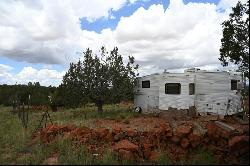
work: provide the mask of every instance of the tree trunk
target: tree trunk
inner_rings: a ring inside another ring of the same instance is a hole
[[[98,113],[102,113],[103,111],[103,101],[99,100],[98,99],[97,105],[98,109]]]

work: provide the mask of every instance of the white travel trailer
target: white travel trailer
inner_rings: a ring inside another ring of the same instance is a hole
[[[209,71],[192,68],[184,71],[184,73],[174,73],[164,72],[160,74],[154,74],[146,76],[141,77],[137,79],[137,85],[135,89],[135,97],[134,102],[136,110],[140,110],[145,113],[148,112],[152,112],[156,110],[172,110],[171,108],[179,110],[190,110],[190,108],[196,108],[196,112],[201,114],[204,113],[215,113],[221,115],[231,115],[240,111],[241,105],[241,95],[240,90],[242,87],[242,77],[240,73],[233,72],[219,71]]]

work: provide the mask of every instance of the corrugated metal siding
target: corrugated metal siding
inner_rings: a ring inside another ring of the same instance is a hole
[[[137,87],[135,89],[136,93],[135,95],[135,99],[134,103],[136,108],[138,106],[142,108],[145,113],[148,110],[155,109],[153,108],[158,108],[159,104],[159,75],[150,75],[148,76],[142,77],[138,79],[139,83]],[[142,88],[142,81],[145,81],[148,80],[150,81],[150,88]]]
[[[206,73],[202,72],[204,73],[196,73],[196,94],[204,94],[219,93],[223,93],[227,92],[230,88],[230,86],[231,82],[229,82],[228,73]]]
[[[208,112],[222,114],[226,114],[227,104],[228,98],[226,94],[224,93],[213,93],[209,94],[201,94],[196,96],[196,108],[198,112]]]
[[[198,112],[208,112],[220,114],[225,115],[230,115],[237,112],[239,110],[240,106],[240,96],[235,94],[236,91],[232,91],[231,88],[231,79],[234,79],[241,80],[240,76],[234,75],[233,76],[226,72],[215,72],[211,73],[207,72],[197,72],[196,75],[196,98],[195,102],[196,106]],[[230,103],[228,102],[231,101]]]
[[[194,83],[194,75],[191,73],[172,74],[168,73],[170,74],[163,74],[163,76],[162,76],[159,88],[159,109],[166,110],[170,107],[180,109],[187,109],[192,106],[194,105],[194,95],[189,95],[189,83]],[[167,83],[180,83],[181,85],[181,94],[165,94],[165,84]]]
[[[180,109],[187,109],[192,106],[196,106],[198,112],[210,112],[224,115],[236,113],[239,109],[241,105],[240,94],[236,94],[237,90],[231,91],[231,79],[240,80],[240,84],[242,81],[241,76],[234,73],[222,72],[217,72],[197,71],[190,73],[163,73],[159,75],[151,75],[139,78],[139,87],[136,87],[137,94],[135,96],[135,106],[139,106],[145,110],[149,111],[155,108],[158,108],[162,110],[166,110],[170,107]],[[181,83],[181,94],[174,95],[172,94],[165,94],[165,83]],[[189,83],[195,83],[195,95],[189,95]],[[141,88],[141,82],[146,80],[150,80],[150,88]]]

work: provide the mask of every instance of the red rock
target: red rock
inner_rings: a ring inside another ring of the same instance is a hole
[[[117,134],[121,132],[121,127],[115,126],[113,129],[113,133]]]
[[[45,132],[50,133],[51,133],[55,132],[60,129],[60,127],[55,125],[50,125],[52,126],[47,127],[47,131]]]
[[[223,129],[218,126],[213,122],[209,122],[211,123],[208,123],[207,127],[207,131],[208,137],[214,141],[216,141],[221,137]]]
[[[143,145],[144,149],[148,149],[153,147],[153,145],[148,143],[143,143]]]
[[[73,131],[71,132],[78,136],[83,136],[91,132],[91,129],[90,129],[86,127],[82,126],[83,127],[77,128]]]
[[[160,156],[160,154],[158,152],[152,151],[149,157],[149,160],[155,162],[157,162],[159,160]]]
[[[171,141],[175,143],[177,143],[181,140],[180,139],[178,136],[174,135],[175,136],[171,137]]]
[[[230,151],[234,152],[237,151],[241,150],[242,149],[246,149],[248,148],[249,150],[249,136],[235,136],[231,138],[228,142],[229,147]]]
[[[218,127],[217,126],[214,122],[211,122],[207,124],[207,133],[209,137],[213,137],[213,136],[216,132]]]
[[[214,122],[209,122],[209,124],[208,122],[206,126],[208,135],[210,135],[216,131],[217,127]]]
[[[100,138],[104,138],[106,135],[107,137],[107,135],[109,132],[109,130],[105,128],[99,128],[94,131],[98,134],[98,135]]]
[[[191,146],[195,148],[196,147],[200,144],[201,140],[201,136],[197,134],[192,133],[191,132],[188,136],[189,141],[191,145]]]
[[[153,146],[152,144],[148,143],[143,143],[143,154],[146,160],[147,159],[148,159],[151,153]]]
[[[187,148],[189,144],[189,140],[186,138],[182,138],[181,142],[180,143],[182,148],[186,149]]]
[[[170,123],[161,123],[159,124],[162,129],[167,132],[171,130],[171,128],[169,124]]]
[[[106,140],[110,142],[113,142],[114,140],[114,138],[111,132],[109,132],[105,137]]]
[[[65,132],[69,132],[75,129],[76,129],[76,125],[72,124],[68,125],[66,125],[61,127],[61,129]]]
[[[140,150],[138,149],[140,148],[136,145],[127,140],[122,140],[118,142],[118,144],[117,142],[113,148],[113,150],[118,151],[116,150],[123,149],[129,151],[134,151],[132,152]]]
[[[153,135],[159,136],[165,132],[166,131],[162,128],[156,128],[153,130],[154,134]]]
[[[191,132],[192,128],[191,126],[182,125],[182,126],[177,127],[176,132],[176,133],[179,137],[183,137],[185,135],[189,134]]]
[[[168,131],[166,135],[166,137],[172,137],[173,135],[172,131]]]
[[[166,123],[159,123],[159,127],[165,128],[167,125]]]
[[[124,131],[126,132],[129,137],[134,137],[136,135],[136,131],[134,129],[130,128],[126,128]]]

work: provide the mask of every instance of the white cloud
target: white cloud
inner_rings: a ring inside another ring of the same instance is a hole
[[[58,71],[50,69],[42,69],[38,70],[32,67],[24,67],[19,73],[15,74],[12,71],[13,68],[11,67],[6,65],[0,64],[0,84],[28,84],[28,82],[39,82],[41,85],[46,86],[52,85],[53,86],[57,86],[61,83],[63,76],[64,74],[65,76],[65,71],[58,72]]]
[[[25,61],[33,63],[62,64],[66,63],[75,55],[74,51],[82,49],[78,42],[88,42],[88,40],[79,40],[84,37],[85,32],[81,30],[80,20],[79,19],[84,17],[91,21],[103,17],[111,17],[111,10],[117,11],[118,10],[127,3],[127,0],[109,0],[105,1],[101,0],[63,0],[39,0],[35,1],[27,0],[22,1],[6,0],[1,0],[0,5],[0,55],[19,61]]]
[[[220,67],[219,56],[220,40],[222,36],[222,29],[221,24],[228,16],[231,7],[235,5],[236,1],[232,0],[221,0],[217,6],[211,3],[192,3],[184,4],[182,0],[171,0],[168,8],[164,10],[163,5],[153,5],[146,9],[142,7],[138,9],[130,16],[121,18],[115,30],[105,29],[98,33],[81,29],[79,19],[85,16],[90,22],[103,17],[112,19],[112,14],[111,10],[117,11],[128,3],[135,3],[135,0],[94,0],[90,1],[84,0],[67,0],[61,1],[39,0],[35,1],[29,0],[18,1],[10,0],[1,0],[0,5],[0,56],[5,56],[14,60],[21,61],[26,61],[31,63],[54,64],[59,64],[64,65],[79,58],[76,52],[81,52],[88,47],[92,48],[96,52],[103,44],[109,49],[117,45],[122,54],[127,55],[132,54],[141,66],[141,75],[162,71],[165,69],[172,70],[176,70],[196,66],[209,68],[209,66]],[[61,74],[61,72],[43,69],[39,70],[29,67],[27,67],[17,74],[13,74],[5,68],[5,72],[1,71],[5,78],[15,83],[15,77],[23,81],[29,80],[41,80],[45,84],[53,83],[53,79],[60,80],[55,74]],[[219,8],[225,9],[225,11],[218,11]],[[49,76],[49,80],[45,81],[47,75]]]
[[[222,36],[220,24],[225,17],[223,13],[216,12],[216,6],[213,4],[205,3],[189,3],[186,5],[180,0],[176,1],[171,1],[169,7],[165,12],[162,5],[153,5],[147,10],[143,8],[139,8],[134,14],[129,17],[122,17],[115,31],[115,36],[122,49],[133,54],[138,61],[147,66],[151,65],[159,69],[173,69],[219,63],[218,59],[219,55],[220,40]]]

